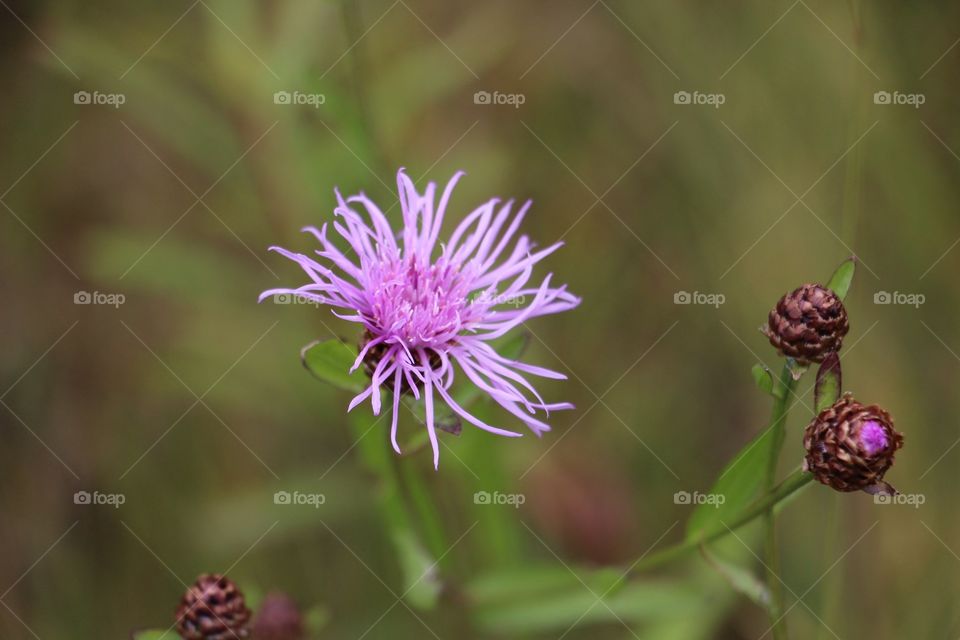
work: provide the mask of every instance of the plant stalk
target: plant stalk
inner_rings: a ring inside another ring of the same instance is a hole
[[[764,562],[767,573],[767,585],[771,596],[769,610],[774,640],[787,640],[787,630],[784,618],[784,600],[783,587],[780,576],[780,565],[776,534],[776,516],[771,505],[764,514]],[[776,393],[771,416],[771,449],[765,476],[764,488],[768,492],[772,490],[775,484],[778,464],[786,433],[786,423],[790,406],[790,398],[793,394],[797,381],[794,375],[795,363],[789,359],[784,364],[776,389]]]
[[[725,537],[759,517],[768,513],[779,503],[805,486],[813,479],[812,475],[797,469],[774,489],[756,501],[733,521],[698,538],[691,538],[647,557],[635,563],[623,577],[623,581],[645,571],[659,567],[698,549],[701,545],[705,545]]]

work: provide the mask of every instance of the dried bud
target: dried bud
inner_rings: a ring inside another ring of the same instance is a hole
[[[250,635],[247,626],[251,614],[245,605],[243,595],[232,581],[219,574],[205,574],[200,576],[184,595],[176,612],[178,633],[186,640],[234,640],[246,638]]]
[[[847,315],[841,300],[831,291],[817,284],[805,284],[781,298],[769,315],[768,326],[763,329],[772,344],[783,356],[794,358],[801,366],[813,362],[821,362],[828,353],[838,351],[849,328]]]
[[[865,406],[858,402],[849,394],[845,394],[840,400],[820,413],[805,430],[804,445],[807,452],[803,469],[810,471],[818,481],[838,491],[877,490],[877,485],[881,485],[884,475],[894,462],[895,452],[903,445],[903,436],[894,430],[893,421],[888,413],[876,405]]]
[[[265,599],[255,617],[253,628],[253,637],[257,640],[303,640],[304,636],[303,620],[299,609],[293,600],[284,594],[278,593],[268,595]]]

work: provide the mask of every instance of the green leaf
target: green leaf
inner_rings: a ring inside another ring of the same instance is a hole
[[[147,631],[134,632],[133,636],[133,640],[176,640],[177,634],[171,630],[145,630]]]
[[[688,520],[686,531],[686,539],[694,539],[702,535],[713,531],[724,522],[729,522],[756,498],[763,483],[769,459],[774,429],[768,428],[743,448],[726,467],[708,493],[714,496],[723,496],[721,504],[716,504],[719,500],[705,502],[698,505]]]
[[[567,631],[573,625],[584,626],[601,623],[639,623],[695,615],[710,605],[710,598],[691,584],[665,580],[647,581],[634,580],[617,590],[607,592],[619,576],[609,571],[575,573],[563,566],[554,568],[527,568],[522,571],[511,570],[483,578],[468,589],[468,595],[475,604],[476,623],[487,632],[512,637],[523,634]]]
[[[751,370],[752,375],[756,384],[759,389],[769,395],[776,397],[774,381],[771,371],[766,367],[760,364],[755,364]]]
[[[815,387],[815,411],[819,413],[831,406],[840,398],[842,387],[842,379],[840,359],[837,352],[832,352],[825,357],[818,370]]]
[[[835,271],[828,282],[827,288],[833,291],[841,300],[845,299],[850,287],[855,272],[856,264],[856,257],[851,257],[843,262]]]
[[[351,374],[349,371],[357,356],[356,350],[340,340],[334,339],[329,339],[322,341],[315,341],[304,346],[301,351],[301,360],[304,366],[313,376],[338,388],[356,393],[363,391],[368,384],[361,367]]]
[[[705,547],[701,547],[701,553],[709,566],[713,568],[735,591],[749,598],[752,602],[765,609],[769,607],[771,600],[771,595],[766,585],[752,572],[738,565],[726,561],[713,554]]]
[[[404,578],[404,583],[402,593],[404,598],[413,606],[422,609],[430,609],[436,605],[442,586],[435,561],[409,529],[399,528],[393,531],[394,544],[399,556],[399,560]]]
[[[592,589],[605,591],[617,581],[618,576],[613,569],[574,573],[564,565],[552,564],[544,566],[525,566],[521,568],[508,568],[493,572],[482,574],[472,581],[468,587],[468,594],[472,602],[480,606],[492,606],[511,601],[521,601],[530,598],[534,599],[552,593],[569,589],[577,584],[585,584]]]

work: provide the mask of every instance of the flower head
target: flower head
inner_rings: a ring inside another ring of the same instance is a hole
[[[186,640],[221,640],[246,638],[249,634],[249,622],[251,614],[245,603],[244,596],[233,581],[220,574],[202,574],[185,592],[176,611],[176,625],[179,635]]]
[[[819,481],[839,491],[874,490],[889,491],[889,487],[883,483],[884,475],[894,463],[895,453],[903,445],[903,436],[895,430],[892,419],[888,413],[876,405],[867,406],[858,402],[849,394],[845,394],[835,404],[821,412],[806,428],[804,442],[806,452],[804,467]]]
[[[783,296],[769,314],[767,326],[762,329],[772,344],[783,356],[795,358],[799,364],[806,365],[812,362],[822,362],[829,353],[840,351],[844,337],[849,329],[847,313],[839,297],[832,291],[818,284],[806,284]]]
[[[561,286],[551,286],[552,273],[538,285],[529,285],[534,265],[563,245],[559,242],[537,251],[527,236],[516,234],[530,205],[529,201],[514,212],[514,201],[489,200],[466,216],[455,228],[445,243],[438,240],[451,193],[463,172],[455,174],[436,201],[437,186],[431,182],[421,195],[401,168],[397,178],[403,225],[396,233],[381,210],[363,193],[344,199],[338,191],[333,228],[350,248],[344,253],[327,237],[328,225],[303,229],[316,237],[322,248],[315,251],[322,261],[278,247],[270,247],[300,265],[312,281],[296,289],[280,288],[262,292],[260,299],[283,292],[333,307],[336,316],[363,325],[364,339],[352,370],[364,364],[372,383],[350,403],[350,410],[369,397],[375,415],[381,411],[381,386],[392,392],[391,442],[398,454],[397,429],[400,396],[405,392],[423,400],[435,467],[439,458],[433,411],[437,396],[466,421],[482,429],[505,436],[522,435],[487,424],[459,405],[450,394],[456,367],[472,383],[539,435],[551,427],[536,417],[537,412],[573,408],[569,403],[546,404],[525,376],[565,379],[562,374],[500,356],[490,343],[534,317],[556,313],[576,307],[581,300]]]

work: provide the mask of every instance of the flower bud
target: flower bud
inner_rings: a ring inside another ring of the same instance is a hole
[[[811,472],[818,481],[838,491],[846,492],[860,490],[889,492],[890,488],[882,482],[884,475],[894,462],[895,452],[903,445],[903,436],[895,431],[892,419],[888,413],[876,405],[866,406],[858,402],[849,394],[845,394],[840,400],[820,413],[805,430],[804,445],[807,452],[803,468]]]
[[[234,640],[247,638],[249,634],[247,624],[251,615],[245,604],[243,595],[232,581],[219,574],[204,574],[186,591],[176,612],[178,633],[184,640]]]
[[[291,598],[281,593],[267,595],[254,618],[253,633],[254,640],[304,640],[304,629],[303,618],[297,605]]]
[[[830,290],[818,284],[805,284],[781,298],[769,315],[768,324],[763,330],[772,344],[782,356],[794,358],[801,366],[813,362],[821,362],[828,353],[838,351],[849,328],[847,314],[841,300]]]

